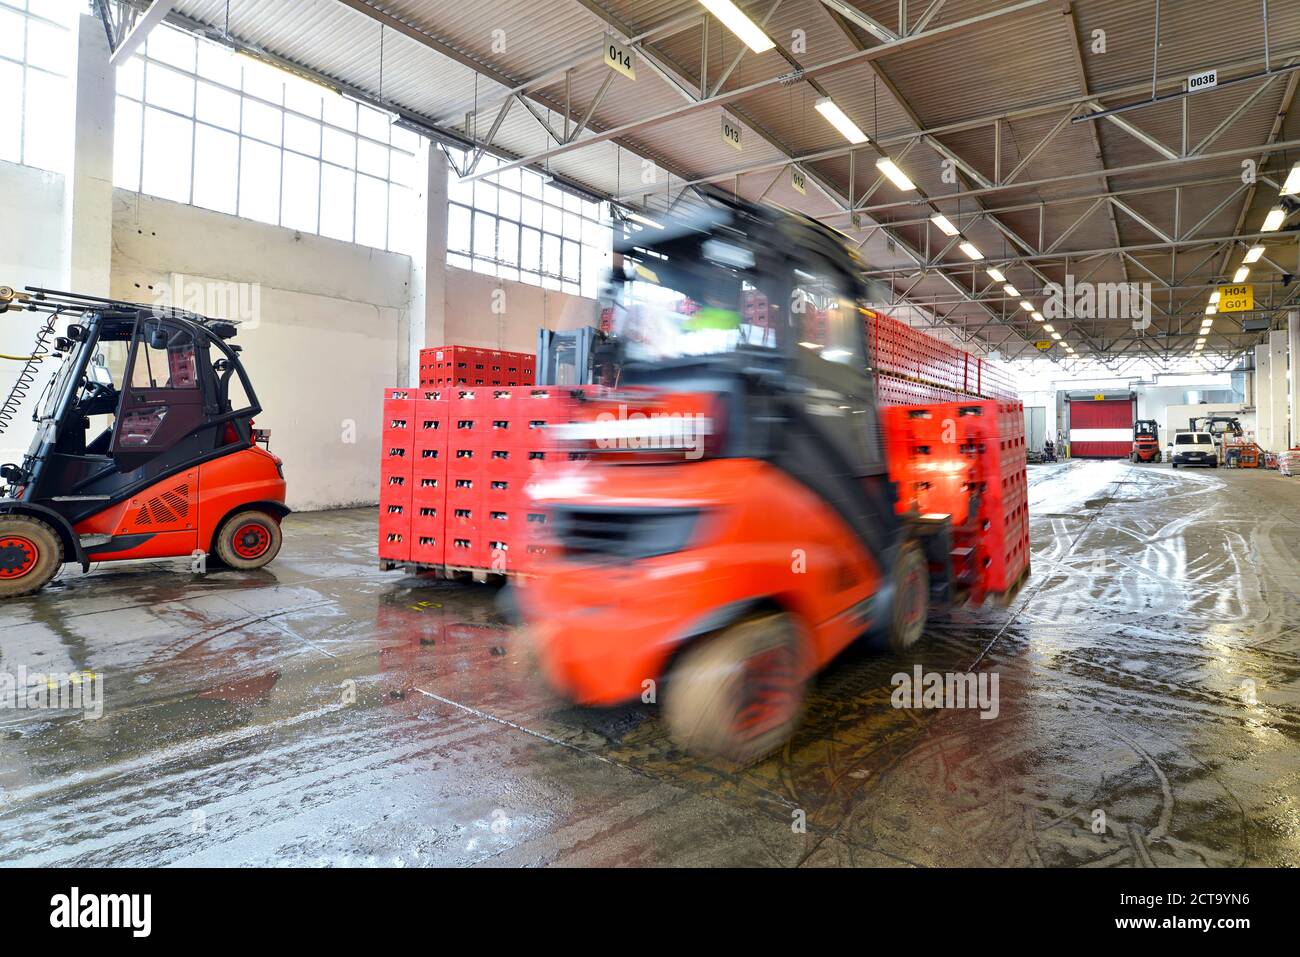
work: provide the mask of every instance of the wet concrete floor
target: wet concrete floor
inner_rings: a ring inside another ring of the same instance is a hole
[[[924,646],[907,660],[851,649],[819,678],[802,730],[780,754],[740,772],[684,756],[669,743],[653,706],[594,711],[566,707],[543,688],[523,638],[496,611],[497,588],[378,572],[373,508],[291,516],[281,557],[261,573],[192,574],[184,561],[68,570],[40,595],[0,605],[0,673],[91,670],[104,676],[104,717],[35,710],[0,710],[0,865],[848,865],[1171,866],[1300,865],[1300,480],[1267,473],[1076,461],[1031,467],[1033,576],[1010,608],[964,609],[932,623]],[[891,676],[921,664],[926,671],[961,672],[978,660],[978,670],[999,676],[999,711],[893,709]]]

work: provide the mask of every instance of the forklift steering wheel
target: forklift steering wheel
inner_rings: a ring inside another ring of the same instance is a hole
[[[93,381],[88,381],[85,383],[86,399],[93,400],[111,400],[115,399],[115,391],[113,387],[104,383]]]

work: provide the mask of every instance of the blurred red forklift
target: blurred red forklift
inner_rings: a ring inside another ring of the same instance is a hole
[[[616,241],[613,277],[600,305],[611,314],[620,386],[580,400],[573,424],[556,429],[575,460],[534,479],[529,490],[547,514],[545,550],[516,597],[550,683],[567,698],[590,706],[659,699],[672,737],[687,750],[743,764],[759,759],[786,741],[798,722],[809,678],[858,638],[903,654],[919,642],[932,608],[1017,590],[1028,571],[1027,530],[1012,538],[999,494],[1025,479],[1021,443],[1016,474],[1006,472],[999,429],[1024,412],[1000,414],[998,402],[984,401],[879,408],[863,319],[867,295],[862,262],[835,231],[799,215],[717,197],[709,213]]]
[[[91,562],[190,556],[212,552],[211,562],[242,570],[258,569],[274,559],[280,547],[286,485],[280,459],[256,444],[269,442],[269,431],[253,428],[253,417],[262,411],[234,344],[237,325],[177,310],[30,287],[24,292],[0,286],[0,313],[19,309],[46,315],[14,386],[0,408],[0,430],[14,418],[42,363],[58,363],[34,409],[35,435],[22,463],[3,464],[0,474],[7,486],[0,496],[0,599],[29,594],[41,588],[68,562],[89,570]],[[117,343],[126,356],[121,381],[116,385],[102,351]],[[88,434],[94,417],[108,417],[109,425],[92,438]],[[72,320],[46,351],[58,319]]]
[[[1133,463],[1158,463],[1162,461],[1162,452],[1159,440],[1158,424],[1156,420],[1137,420],[1134,425],[1133,443],[1130,458]]]

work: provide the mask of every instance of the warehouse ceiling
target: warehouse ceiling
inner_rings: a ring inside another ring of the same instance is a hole
[[[1015,358],[1040,354],[1069,368],[1097,360],[1117,374],[1142,359],[1164,369],[1193,355],[1204,368],[1227,369],[1261,337],[1242,324],[1296,304],[1296,234],[1261,230],[1300,148],[1300,119],[1292,108],[1300,72],[1300,4],[1271,0],[740,0],[739,5],[776,45],[755,54],[697,0],[481,0],[467,3],[408,0],[179,0],[167,6],[171,22],[285,63],[393,110],[423,128],[539,169],[635,208],[659,211],[699,202],[699,189],[721,189],[803,211],[845,232],[881,282],[881,308],[974,351]],[[1265,247],[1249,273],[1256,312],[1218,312],[1198,351],[1205,310],[1216,285],[1231,281],[1249,248]],[[870,139],[854,147],[814,107],[828,96]],[[616,73],[603,60],[606,36],[632,48],[636,79]],[[915,186],[902,190],[875,165],[891,157]],[[1217,86],[1187,94],[1188,76],[1214,69]],[[724,114],[741,127],[741,150],[722,140]],[[951,238],[930,221],[939,212],[961,231]],[[1020,295],[1011,297],[985,270],[992,265]],[[1078,289],[1078,298],[1048,296],[1051,283]],[[1042,323],[1020,306],[1022,298],[1046,317]],[[984,259],[972,262],[962,244],[971,243]]]

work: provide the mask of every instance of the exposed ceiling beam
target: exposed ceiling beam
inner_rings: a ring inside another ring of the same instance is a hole
[[[113,50],[110,56],[110,65],[117,66],[126,60],[140,47],[154,27],[165,19],[175,6],[174,0],[153,0],[149,7],[136,21],[132,28]]]

